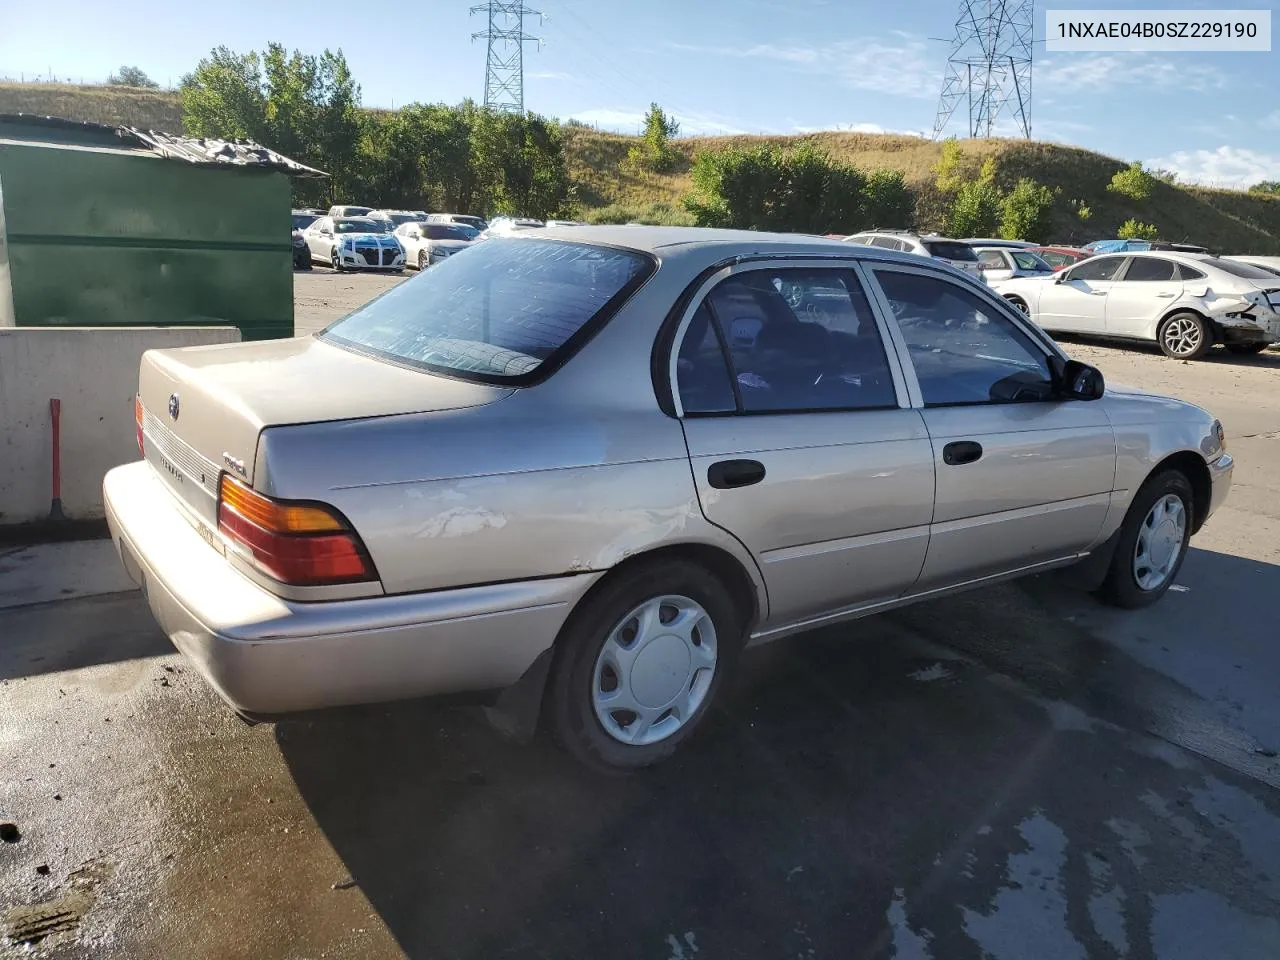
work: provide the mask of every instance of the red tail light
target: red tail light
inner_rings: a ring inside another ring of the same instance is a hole
[[[373,564],[358,536],[338,512],[324,505],[288,503],[266,497],[224,473],[219,481],[218,530],[243,548],[254,565],[265,574],[283,583],[304,586],[359,582],[377,579]]]
[[[135,395],[135,404],[136,438],[139,452],[145,459],[144,438],[143,424],[144,418],[144,407],[139,395]]]

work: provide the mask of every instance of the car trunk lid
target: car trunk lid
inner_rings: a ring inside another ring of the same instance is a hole
[[[252,484],[259,433],[267,427],[355,419],[464,408],[493,402],[511,394],[511,389],[461,381],[378,360],[311,337],[284,340],[149,351],[142,356],[138,391],[143,410],[144,455],[176,495],[209,524],[216,524],[217,488],[224,471]]]

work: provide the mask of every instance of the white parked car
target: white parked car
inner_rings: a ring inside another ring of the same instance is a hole
[[[888,230],[863,231],[845,238],[848,242],[911,253],[941,261],[977,278],[982,279],[982,271],[977,255],[966,242],[946,238],[933,234],[923,236],[905,231]]]
[[[470,246],[480,234],[475,229],[462,224],[421,222],[407,222],[396,228],[394,235],[405,250],[405,260],[407,264],[423,270]]]
[[[1232,255],[1223,258],[1253,265],[1280,277],[1280,257],[1272,256]]]
[[[1018,240],[1008,240],[1000,238],[964,238],[963,242],[967,243],[976,248],[985,247],[999,247],[1029,249],[1038,245],[1028,241]]]
[[[1042,276],[1052,274],[1055,270],[1050,263],[1038,255],[1020,247],[1002,246],[984,246],[976,243],[971,245],[978,257],[984,278],[990,283],[1015,277]]]
[[[481,237],[509,235],[516,232],[534,229],[542,229],[546,227],[546,223],[541,220],[529,218],[520,218],[501,216],[492,218]]]
[[[405,264],[404,251],[397,239],[390,233],[389,222],[360,217],[342,218],[327,216],[316,221],[303,233],[313,261],[325,263],[337,271],[350,270],[374,270],[403,271]]]
[[[373,209],[367,206],[351,205],[334,205],[329,208],[328,215],[332,217],[361,217],[369,215]]]
[[[389,228],[393,231],[402,224],[409,222],[426,220],[428,215],[425,211],[417,210],[402,210],[378,209],[366,214],[371,219],[378,220],[391,223]]]
[[[992,283],[992,287],[1046,330],[1157,342],[1166,355],[1179,359],[1198,359],[1219,342],[1236,354],[1258,353],[1280,340],[1280,277],[1256,266],[1202,254],[1166,252],[1133,252],[1098,256],[1082,261],[1069,269],[1041,278],[1017,278]]]

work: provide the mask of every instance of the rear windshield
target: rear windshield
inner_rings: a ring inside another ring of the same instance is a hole
[[[312,223],[319,219],[318,216],[311,214],[293,214],[292,219],[293,229],[306,229]]]
[[[549,363],[551,369],[563,362],[654,270],[653,260],[637,252],[546,240],[497,238],[475,245],[399,285],[323,331],[320,337],[404,363],[483,382],[520,384],[540,378],[539,368]]]
[[[356,233],[383,233],[388,232],[390,222],[365,218],[348,218],[334,220],[334,231],[339,234]]]
[[[922,240],[922,242],[932,257],[955,261],[971,261],[976,262],[978,258],[971,247],[967,244],[955,241]]]
[[[1270,281],[1274,280],[1274,275],[1260,267],[1246,263],[1218,258],[1202,258],[1197,261],[1199,264],[1215,268],[1241,278]]]
[[[469,240],[476,236],[476,231],[462,224],[434,224],[424,224],[423,229],[425,236],[431,239]]]
[[[1021,250],[1010,250],[1011,254],[1018,267],[1025,270],[1031,270],[1039,272],[1053,272],[1052,266],[1039,255]]]

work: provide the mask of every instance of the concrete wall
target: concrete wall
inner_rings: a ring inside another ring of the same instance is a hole
[[[241,335],[235,327],[33,328],[0,328],[0,526],[47,519],[51,504],[52,448],[51,397],[61,400],[61,491],[64,514],[75,521],[102,518],[101,481],[110,467],[138,459],[134,414],[134,400],[141,356],[144,350],[239,341]]]

